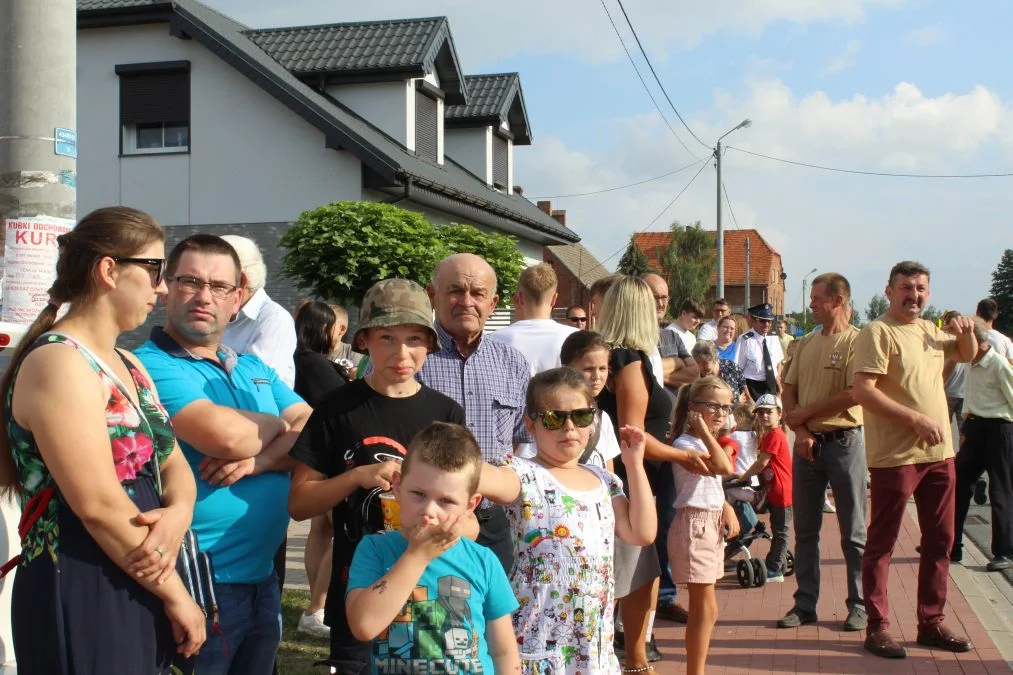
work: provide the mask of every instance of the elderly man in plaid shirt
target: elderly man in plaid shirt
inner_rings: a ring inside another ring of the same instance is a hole
[[[421,382],[458,402],[465,409],[467,426],[477,439],[486,462],[495,462],[514,449],[519,443],[532,442],[523,425],[526,392],[530,370],[528,362],[519,351],[503,342],[483,338],[483,328],[499,301],[495,271],[485,260],[473,254],[455,254],[444,259],[437,266],[428,290],[436,315],[435,329],[442,349],[430,355],[417,377]],[[512,561],[512,543],[505,511],[499,506],[484,501],[476,511],[480,527],[478,542],[492,549],[509,573]]]

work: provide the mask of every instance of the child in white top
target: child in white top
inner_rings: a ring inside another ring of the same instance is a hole
[[[607,342],[597,333],[589,331],[578,331],[569,335],[563,342],[560,355],[561,363],[581,372],[590,386],[593,395],[596,399],[604,388],[608,377],[608,363],[611,349]],[[614,458],[620,456],[620,448],[610,417],[599,411],[597,415],[597,425],[592,433],[588,447],[581,459],[581,463],[607,468],[609,472],[613,472]]]
[[[738,521],[733,509],[725,500],[721,476],[733,474],[734,469],[729,453],[721,447],[716,439],[732,410],[732,391],[722,379],[708,376],[680,389],[674,413],[673,430],[675,447],[700,453],[715,476],[694,475],[677,464],[672,464],[676,485],[676,517],[668,534],[669,557],[674,582],[689,584],[688,621],[686,635],[687,675],[700,675],[704,673],[711,635],[717,618],[716,581],[723,576],[723,544],[725,537],[732,538],[738,534]]]
[[[621,671],[613,650],[613,548],[615,535],[635,546],[651,545],[657,533],[656,510],[643,462],[646,437],[642,430],[627,426],[621,428],[622,460],[627,468],[629,501],[622,493],[622,483],[615,475],[599,467],[580,464],[597,413],[587,380],[580,372],[566,367],[542,372],[529,380],[525,426],[535,439],[537,453],[532,461],[507,455],[503,467],[484,466],[479,491],[490,500],[505,505],[513,532],[515,561],[510,581],[521,606],[513,617],[513,625],[521,655],[521,672],[527,675],[617,675]]]

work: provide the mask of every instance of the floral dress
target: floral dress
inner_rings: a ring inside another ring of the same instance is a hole
[[[612,499],[623,494],[621,480],[602,468],[586,466],[601,479],[601,488],[588,492],[574,492],[563,486],[548,470],[532,461],[507,455],[503,463],[517,473],[522,489],[517,500],[506,507],[514,538],[514,564],[510,581],[520,606],[512,617],[522,663],[522,672],[528,675],[614,675],[621,671],[613,649],[613,608],[614,600],[613,551],[615,523]]]
[[[22,539],[22,557],[14,579],[12,598],[12,628],[18,672],[23,675],[64,675],[83,673],[181,674],[192,672],[192,665],[178,655],[161,600],[138,584],[109,559],[64,500],[37,447],[33,434],[20,426],[9,412],[6,426],[14,461],[23,490],[22,510],[41,512],[38,519]],[[173,450],[174,438],[167,413],[154,398],[152,385],[134,365],[125,359],[141,404],[136,406],[121,388],[115,375],[107,371],[90,353],[67,336],[51,332],[39,338],[30,349],[56,342],[78,350],[110,390],[105,417],[116,472],[123,488],[141,513],[161,506],[150,461],[154,454],[161,463]],[[13,386],[5,393],[8,412],[13,398]]]

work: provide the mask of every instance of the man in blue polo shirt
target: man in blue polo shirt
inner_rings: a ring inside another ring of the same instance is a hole
[[[243,280],[238,255],[227,242],[213,235],[194,235],[177,244],[167,260],[167,326],[153,329],[151,339],[135,351],[153,378],[161,400],[170,414],[176,436],[197,480],[198,492],[192,525],[201,547],[213,560],[223,639],[209,639],[197,657],[196,670],[203,674],[267,675],[271,672],[281,635],[280,593],[272,561],[286,534],[289,519],[287,508],[291,462],[287,454],[312,410],[258,357],[251,354],[238,355],[220,342],[226,327],[241,305]]]

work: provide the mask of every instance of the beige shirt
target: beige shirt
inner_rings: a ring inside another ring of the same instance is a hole
[[[971,364],[966,373],[964,409],[965,413],[988,419],[1000,419],[1013,423],[1013,367],[993,346],[975,363]]]
[[[805,406],[832,397],[848,387],[853,378],[854,344],[859,332],[856,327],[849,325],[839,334],[825,335],[817,331],[805,336],[798,341],[785,378],[785,384],[796,387],[798,406]],[[809,419],[805,425],[813,434],[840,429],[854,428],[863,424],[862,408],[856,405],[834,415]]]
[[[895,402],[917,411],[937,421],[942,429],[942,443],[927,446],[911,428],[865,410],[865,439],[869,468],[882,468],[940,461],[953,456],[952,437],[942,375],[945,359],[956,351],[956,338],[945,333],[931,322],[919,318],[911,324],[902,324],[885,314],[864,327],[855,341],[853,372],[877,375],[876,388]]]

